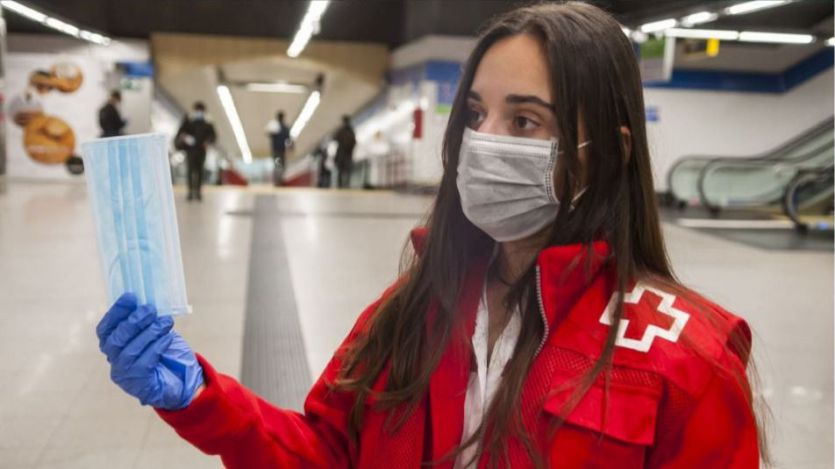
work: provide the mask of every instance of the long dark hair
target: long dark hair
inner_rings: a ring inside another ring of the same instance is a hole
[[[459,154],[464,129],[469,121],[467,97],[478,65],[486,51],[501,38],[527,33],[540,40],[549,66],[561,152],[557,174],[560,200],[570,200],[580,185],[581,168],[577,153],[578,116],[582,116],[590,144],[585,165],[587,189],[574,210],[562,203],[550,233],[547,245],[588,244],[603,238],[609,243],[619,303],[602,353],[577,388],[564,411],[566,415],[611,363],[627,283],[640,278],[683,290],[670,268],[661,233],[646,135],[642,89],[636,58],[631,44],[616,21],[602,10],[580,2],[540,4],[519,8],[496,19],[480,37],[463,71],[443,142],[444,171],[437,198],[427,221],[428,235],[421,253],[404,265],[401,281],[374,315],[367,330],[346,349],[337,387],[356,394],[348,428],[355,438],[362,425],[364,403],[373,394],[381,409],[400,409],[390,413],[394,430],[424,398],[431,376],[456,329],[456,311],[465,278],[475,261],[487,255],[495,243],[464,216],[456,183]],[[511,435],[521,439],[537,466],[543,464],[514,415],[525,379],[544,331],[535,303],[535,267],[533,263],[511,289],[506,301],[522,310],[523,323],[519,341],[479,432],[462,446],[472,445],[484,438],[479,451],[501,456]],[[391,366],[384,392],[374,393],[371,388],[386,365]],[[632,134],[626,139],[619,129],[624,125]],[[429,306],[436,314],[427,328]]]

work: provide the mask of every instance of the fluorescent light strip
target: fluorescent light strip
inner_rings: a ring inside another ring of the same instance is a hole
[[[296,139],[300,134],[312,116],[319,104],[321,96],[319,91],[313,91],[310,95],[305,103],[304,107],[291,128],[290,133],[291,138]]]
[[[110,45],[111,39],[107,37],[100,34],[91,32],[86,30],[81,30],[79,34],[79,38],[101,45]]]
[[[681,19],[681,24],[684,26],[691,26],[714,21],[720,16],[717,13],[708,11],[702,11],[700,12],[694,13],[686,16]]]
[[[740,34],[738,31],[726,30],[690,29],[680,28],[672,28],[665,31],[665,34],[670,37],[682,38],[705,39],[736,40],[739,38]]]
[[[44,22],[45,25],[59,31],[71,36],[79,38],[80,29],[70,24],[53,17],[48,17]]]
[[[3,7],[18,14],[36,22],[43,23],[48,17],[47,15],[29,7],[12,0],[3,0],[0,4]]]
[[[280,93],[294,93],[299,94],[308,92],[308,86],[285,83],[278,83],[247,83],[244,88],[249,91],[257,92]]]
[[[780,33],[764,32],[744,31],[739,34],[739,41],[746,42],[778,43],[789,44],[807,44],[815,41],[815,36],[807,34],[794,34]]]
[[[640,27],[640,30],[645,33],[650,33],[662,31],[671,28],[675,27],[679,22],[675,19],[671,18],[669,19],[661,20],[648,23],[645,24]]]
[[[298,57],[304,49],[314,34],[318,33],[319,23],[322,16],[329,5],[330,0],[311,0],[306,13],[301,22],[299,29],[287,51],[287,55],[292,58]]]
[[[231,126],[244,162],[249,164],[252,160],[252,155],[245,133],[242,123],[235,107],[231,93],[228,87],[220,84],[217,88],[217,93],[228,120]]]
[[[761,10],[781,6],[791,2],[788,0],[756,0],[741,3],[725,8],[724,13],[731,15],[746,14]]]
[[[89,31],[83,30],[76,26],[37,10],[19,2],[14,0],[0,0],[0,6],[33,21],[43,24],[43,25],[68,35],[101,45],[109,45],[111,41],[109,37]]]

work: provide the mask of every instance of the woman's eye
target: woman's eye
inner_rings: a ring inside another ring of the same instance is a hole
[[[518,116],[513,119],[513,124],[516,129],[523,130],[533,130],[539,127],[539,124],[531,119],[523,116]]]
[[[468,114],[467,121],[469,126],[473,128],[476,127],[484,120],[485,116],[483,112],[478,111],[474,109],[469,109]]]

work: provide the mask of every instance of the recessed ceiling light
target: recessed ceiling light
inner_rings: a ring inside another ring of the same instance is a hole
[[[814,42],[815,38],[813,35],[805,34],[775,33],[771,32],[744,31],[740,33],[739,40],[745,42],[783,43],[786,44],[806,44]]]
[[[754,1],[749,1],[733,5],[724,10],[725,13],[731,15],[745,14],[761,10],[781,6],[791,2],[791,0],[756,0]]]
[[[678,23],[676,19],[671,18],[647,23],[641,26],[640,30],[645,33],[650,33],[662,31],[676,26]]]
[[[708,39],[733,40],[737,40],[740,34],[738,31],[728,30],[691,29],[679,28],[672,28],[665,31],[666,36],[681,38]]]

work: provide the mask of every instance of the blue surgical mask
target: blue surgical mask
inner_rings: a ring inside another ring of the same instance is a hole
[[[167,156],[167,138],[160,134],[141,135],[99,139],[86,142],[81,147],[89,195],[95,222],[100,254],[109,303],[114,302],[123,292],[134,292],[141,304],[153,304],[160,315],[173,315],[191,312],[187,298],[169,164]]]

